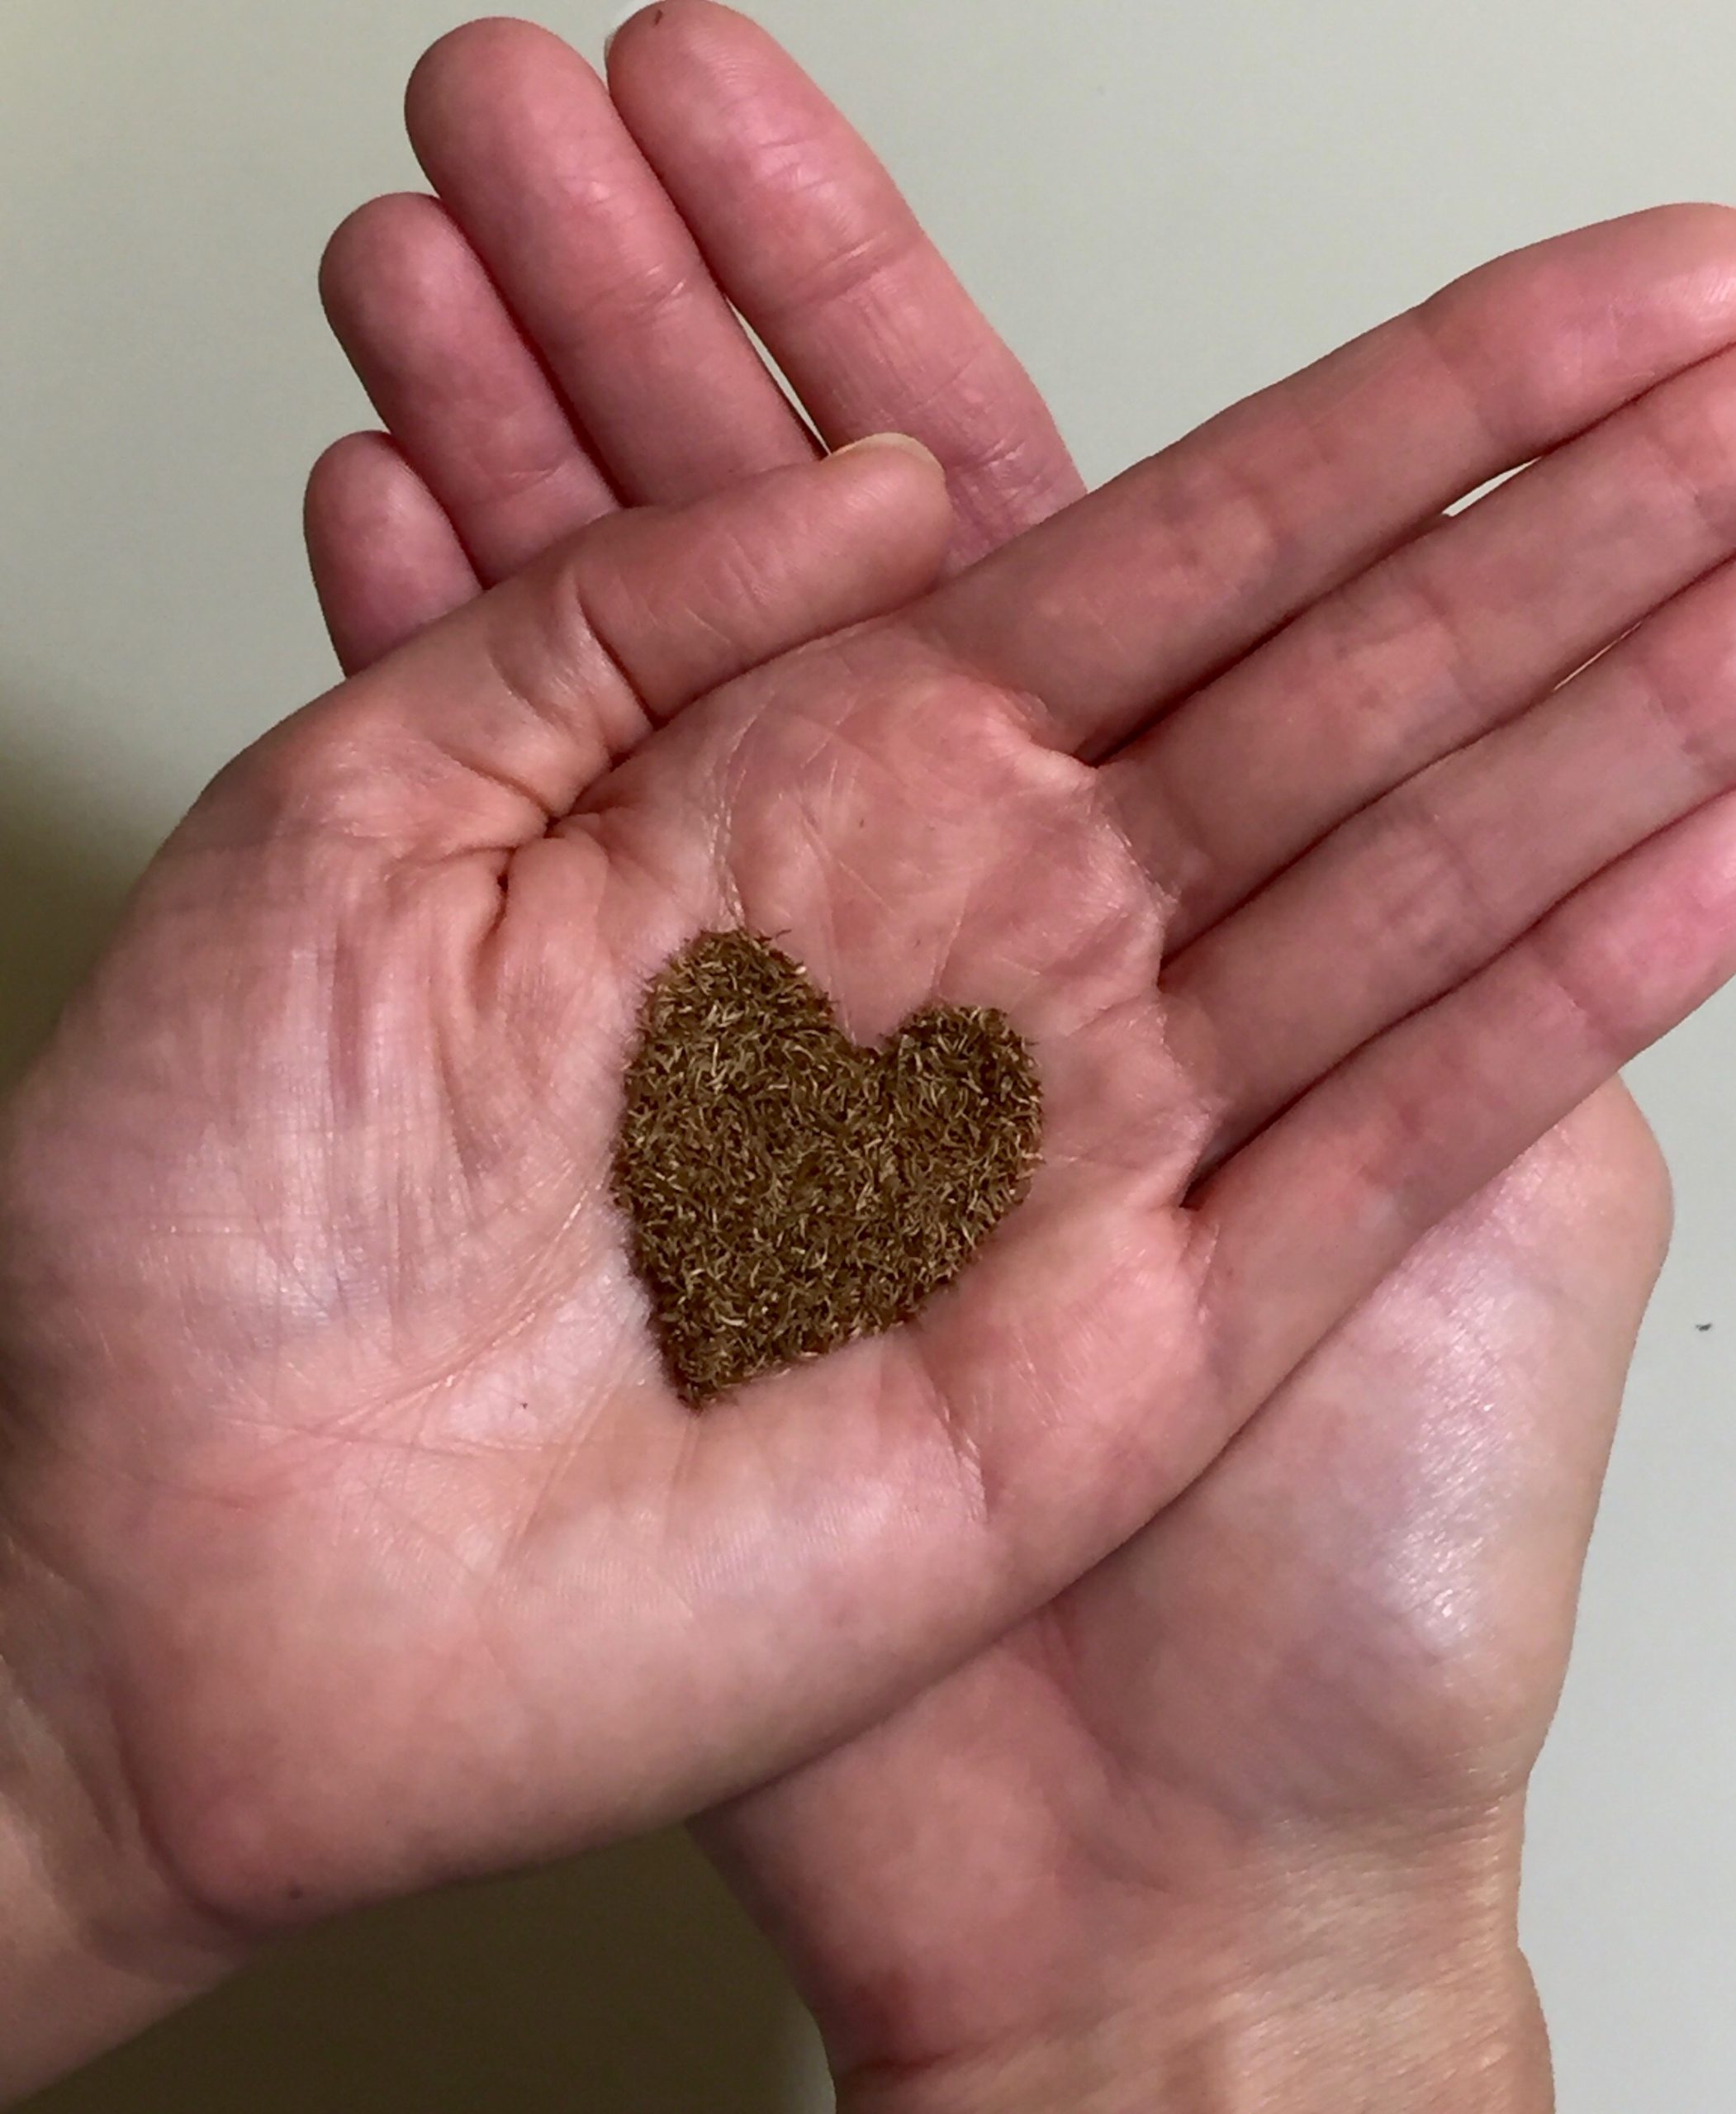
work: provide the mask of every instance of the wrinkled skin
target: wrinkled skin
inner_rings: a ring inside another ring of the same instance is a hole
[[[1285,1859],[1297,1823],[1330,1850],[1379,1827],[1488,1837],[1503,1859],[1564,1666],[1581,1564],[1635,1329],[1667,1235],[1667,1185],[1652,1136],[1620,1087],[1610,1085],[1430,1235],[1319,1345],[1196,1488],[1106,1564],[1002,1642],[869,1733],[717,1815],[708,1837],[788,1951],[842,2064],[919,2065],[1027,2032],[1105,1978],[1115,1939],[1225,1884],[1225,1865]],[[955,285],[858,140],[769,39],[723,8],[680,4],[625,32],[611,55],[619,127],[588,71],[526,31],[478,26],[436,50],[411,94],[414,136],[453,216],[418,199],[378,201],[346,225],[327,260],[332,318],[400,444],[359,435],[325,458],[311,490],[311,542],[339,656],[358,666],[617,497],[670,499],[803,453],[757,365],[742,362],[691,242],[795,377],[819,429],[835,443],[883,425],[918,434],[949,466],[961,563],[1074,497],[1077,481],[1031,386]],[[1416,610],[1369,705],[1402,721],[1430,680],[1434,642]],[[515,330],[470,258],[472,241],[547,358],[565,401],[517,355]],[[645,378],[641,317],[652,311],[676,339],[664,372]],[[582,140],[583,159],[563,174],[553,141]],[[525,433],[553,474],[525,479]],[[1201,600],[1228,591],[1202,566]]]
[[[1491,268],[903,609],[960,536],[931,470],[895,450],[785,474],[687,513],[610,520],[382,660],[242,758],[172,840],[10,1117],[0,1240],[17,1439],[6,1659],[48,1795],[85,1795],[193,1911],[246,1929],[602,1837],[741,1793],[889,1712],[1119,1548],[1114,1563],[899,1719],[735,1812],[775,1913],[794,1920],[842,2061],[913,2061],[990,2029],[983,2007],[1015,2001],[1032,1917],[997,1909],[900,2048],[875,2043],[874,1992],[926,1969],[923,1845],[946,1771],[994,1756],[1058,1927],[1188,1850],[1178,1818],[1250,1831],[1397,1810],[1486,1812],[1518,1782],[1549,1706],[1601,1434],[1558,1480],[1548,1385],[1568,1316],[1628,1303],[1583,1386],[1601,1421],[1658,1241],[1654,1202],[1608,1173],[1622,1136],[1549,1146],[1431,1253],[1415,1244],[1727,974],[1736,936],[1729,744],[1715,706],[1733,614],[1717,355],[1736,332],[1736,240],[1724,215],[1689,210],[1591,231]],[[605,1190],[609,1137],[643,979],[697,930],[738,921],[779,935],[869,1039],[930,1000],[1001,1007],[1034,1047],[1046,1097],[1046,1164],[970,1272],[909,1328],[753,1386],[695,1423],[660,1373]],[[424,69],[422,124],[459,136],[494,56],[529,97],[516,31],[487,29],[461,69]],[[373,445],[390,491],[316,493],[315,528],[422,502]],[[1542,467],[1421,541],[1443,505],[1533,456]],[[542,452],[504,510],[583,482]],[[837,1859],[884,1883],[870,1950]],[[1528,1393],[1490,1405],[1524,1339],[1542,1347]],[[1560,1548],[1511,1576],[1534,1519]],[[1236,1714],[1260,1707],[1257,1769]]]

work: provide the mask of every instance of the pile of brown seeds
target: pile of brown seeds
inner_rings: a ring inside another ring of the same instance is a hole
[[[937,1007],[914,1016],[880,1049],[857,1046],[837,1027],[830,1004],[797,965],[762,936],[737,930],[702,935],[671,961],[647,990],[614,1166],[615,1197],[630,1221],[633,1263],[652,1295],[662,1349],[676,1388],[695,1408],[745,1380],[898,1325],[953,1279],[1022,1193],[1036,1160],[1042,1120],[1040,1088],[1028,1047],[998,1012]]]

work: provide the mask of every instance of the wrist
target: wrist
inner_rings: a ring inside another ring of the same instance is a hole
[[[1515,1931],[1517,1858],[1515,1842],[1435,1846],[1413,1860],[1382,1852],[1253,1859],[1212,1889],[1157,1903],[1142,1933],[1090,1958],[1079,1985],[1036,2005],[1029,2026],[992,2044],[913,2067],[862,2062],[838,2080],[840,2114],[1548,2114],[1553,2103],[1546,2035]]]
[[[216,1955],[173,1946],[149,1949],[118,1940],[86,1922],[79,1907],[63,1893],[53,1870],[53,1856],[18,1817],[0,1809],[0,2105],[40,2088],[135,2033],[215,1983],[225,1969]]]
[[[52,1665],[57,1699],[75,1722],[91,1716],[75,1667],[83,1656],[70,1647],[39,1660],[23,1641],[54,1642],[59,1627],[50,1619],[24,1621],[14,1562],[0,1627],[0,2106],[54,2080],[204,1992],[242,1961],[246,1946],[195,1911],[164,1875],[128,1790],[124,1762],[98,1739],[81,1742],[42,1705],[42,1685],[23,1677],[23,1663]]]

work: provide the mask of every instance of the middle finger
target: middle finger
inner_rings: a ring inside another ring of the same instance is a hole
[[[1600,874],[1736,787],[1736,719],[1728,705],[1736,655],[1736,565],[1725,563],[1684,591],[1536,706],[1420,773],[1354,817],[1164,967],[1167,1030],[1181,1059],[1222,1112],[1212,1157],[1221,1158],[1364,1043],[1461,984]]]
[[[576,421],[625,502],[680,505],[761,472],[811,459],[816,445],[717,287],[686,226],[621,121],[602,82],[582,58],[559,39],[519,22],[481,21],[448,35],[418,65],[407,96],[406,118],[417,156],[576,415]]]
[[[1181,950],[1340,823],[1417,772],[1525,710],[1675,595],[1736,552],[1736,351],[1729,351],[1656,388],[1316,604],[1259,652],[1193,695],[1104,766],[1105,784],[1133,846],[1171,896],[1169,948]]]

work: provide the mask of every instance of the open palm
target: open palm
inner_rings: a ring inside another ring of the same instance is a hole
[[[1030,2026],[1050,1987],[1074,1985],[1133,1891],[1172,1902],[1226,1826],[1277,1839],[1297,1819],[1353,1824],[1379,1812],[1507,1827],[1553,1704],[1582,1554],[1633,1330],[1660,1251],[1667,1207],[1655,1151],[1630,1102],[1610,1088],[1425,1241],[1316,1352],[1189,1497],[1036,1621],[876,1730],[723,1815],[711,1836],[790,1949],[842,2061],[920,2060]],[[527,31],[474,31],[441,48],[420,75],[411,113],[423,158],[567,391],[550,391],[453,223],[426,201],[384,201],[347,227],[329,268],[333,316],[409,457],[367,438],[334,450],[313,487],[313,546],[340,652],[355,666],[620,494],[668,498],[804,453],[806,443],[745,348],[670,199],[834,440],[885,424],[920,434],[952,470],[962,559],[1047,514],[1075,489],[1065,455],[1028,386],[949,278],[866,151],[785,58],[737,17],[697,4],[634,25],[611,62],[619,105],[666,192],[639,159],[587,71]],[[1657,552],[1646,539],[1681,499],[1654,454],[1570,519],[1536,505],[1501,538],[1459,539],[1444,568],[1348,598],[1302,683],[1272,653],[1244,685],[1226,791],[1261,773],[1331,775],[1308,736],[1403,742],[1465,684],[1456,662],[1527,625],[1533,653],[1483,709],[1505,715],[1718,557],[1686,514]],[[1566,298],[1547,253],[1530,267],[1539,362],[1594,325],[1598,277],[1613,306],[1638,250],[1582,251],[1589,309]],[[1221,654],[1261,632],[1237,602],[1234,537],[1189,549],[1196,625],[1217,624]],[[1330,500],[1341,514],[1384,505],[1389,467],[1371,445]],[[1728,324],[1681,309],[1677,363],[1713,352]],[[1722,452],[1700,433],[1679,460],[1696,491],[1718,491]],[[1242,457],[1198,448],[1179,466],[1218,476],[1233,506]],[[562,176],[550,143],[579,138],[590,164]],[[970,1901],[970,1942],[935,1948]],[[1298,495],[1269,495],[1300,542]],[[602,171],[580,211],[563,187]],[[1416,590],[1442,581],[1446,610]],[[1662,237],[1658,286],[1677,269]]]
[[[1198,690],[1234,634],[1265,635],[1299,714],[1337,703],[1300,671],[1425,561],[1384,553],[1451,496],[1609,414],[1610,421],[1426,550],[1513,562],[1544,507],[1558,552],[1662,431],[1703,431],[1716,380],[1668,372],[1716,346],[1730,298],[1727,222],[1693,212],[1573,240],[1491,272],[912,604],[951,527],[932,469],[894,448],[785,472],[684,512],[606,521],[293,718],[225,773],[170,843],[10,1116],[3,1187],[8,1394],[17,1402],[5,1665],[51,1756],[199,1907],[253,1926],[595,1838],[736,1792],[880,1716],[1121,1546],[1196,1475],[1418,1238],[1723,977],[1736,950],[1728,743],[1708,697],[1732,615],[1724,575],[1648,615],[1672,585],[1715,564],[1713,494],[1661,487],[1638,581],[1601,584],[1594,621],[1633,636],[1544,706],[1528,629],[1450,720],[1435,710],[1316,774],[1247,771],[1227,808],[1209,799],[1249,741],[1231,679]],[[723,925],[776,933],[868,1040],[934,999],[999,1007],[1031,1043],[1044,1085],[1045,1154],[1028,1195],[961,1280],[906,1328],[758,1382],[696,1422],[662,1373],[608,1187],[611,1141],[645,983],[693,934]],[[1281,469],[1340,496],[1402,426],[1405,474],[1294,543],[1247,511],[1250,481]],[[1579,323],[1620,321],[1566,372],[1508,319],[1543,286]],[[1240,551],[1231,592],[1201,609],[1183,555]],[[1366,917],[1406,874],[1422,882],[1403,922]],[[1549,794],[1566,811],[1544,842],[1516,831]],[[1442,845],[1461,884],[1436,915]]]

